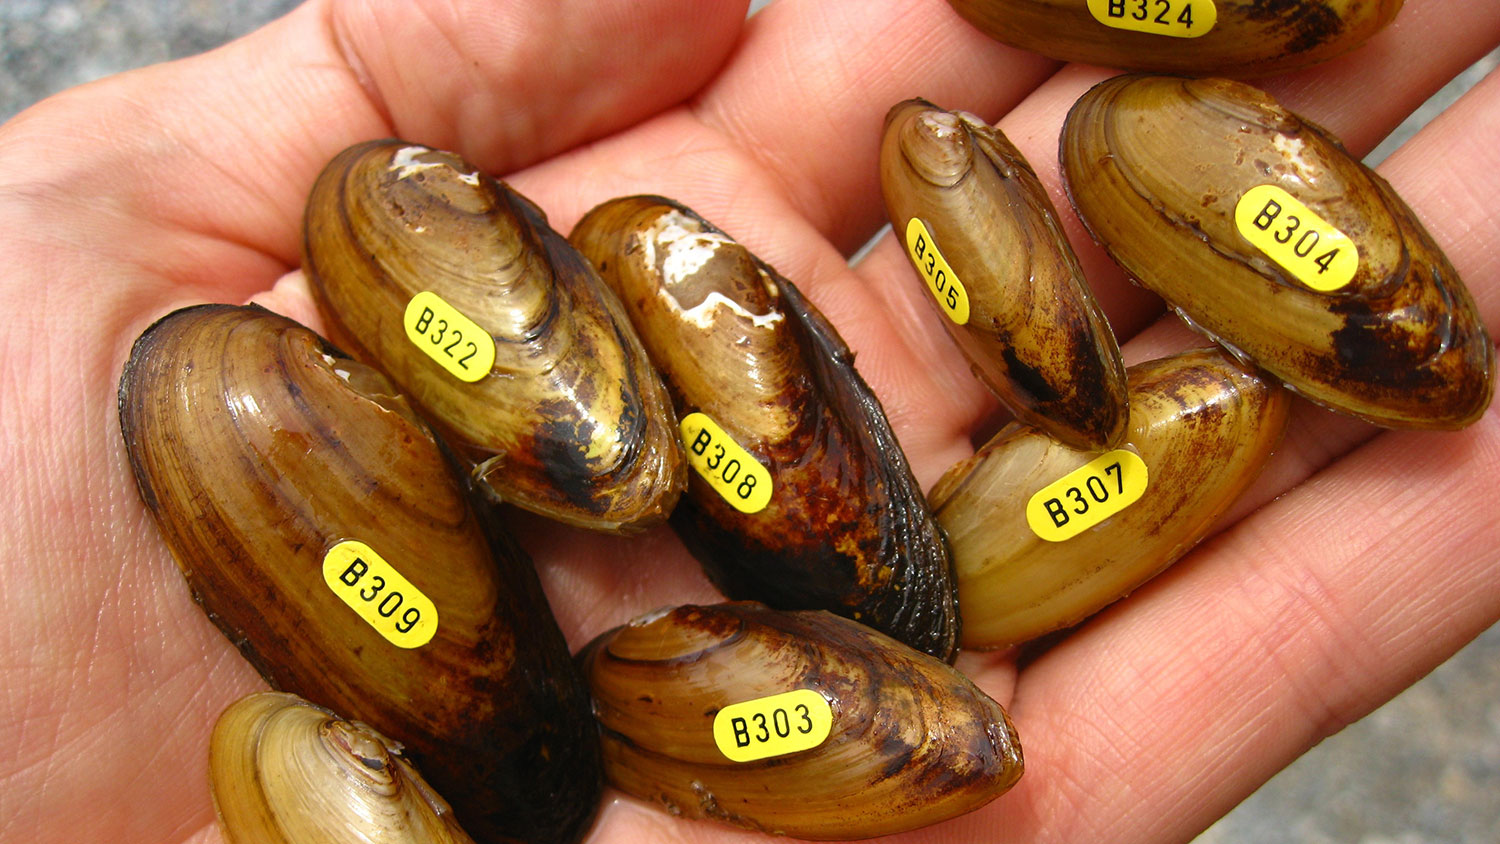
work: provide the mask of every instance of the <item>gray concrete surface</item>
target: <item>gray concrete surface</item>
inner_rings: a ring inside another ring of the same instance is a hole
[[[1198,838],[1196,844],[1494,844],[1500,840],[1500,630],[1497,626],[1486,633],[1434,673],[1372,715],[1315,748]],[[200,52],[277,16],[296,5],[295,0],[126,0],[0,0],[0,120],[53,92],[120,70]],[[1494,54],[1451,85],[1371,157],[1375,161],[1498,63]]]

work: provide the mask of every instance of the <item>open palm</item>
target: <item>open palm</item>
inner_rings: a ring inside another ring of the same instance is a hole
[[[1062,203],[1054,149],[1066,107],[1105,71],[1057,64],[987,42],[939,0],[783,0],[746,22],[744,3],[667,0],[366,3],[314,0],[261,32],[204,56],[115,77],[44,102],[0,130],[0,306],[5,317],[0,439],[7,506],[0,543],[0,841],[218,842],[206,782],[206,734],[224,706],[263,684],[195,605],[137,496],[121,447],[113,395],[131,341],[154,319],[182,304],[254,300],[319,328],[297,267],[302,201],[322,164],[352,142],[391,135],[459,152],[535,200],[564,233],[594,203],[645,191],[682,200],[795,281],[841,331],[886,410],[924,488],[996,425],[998,409],[953,350],[897,244],[887,236],[853,269],[846,259],[883,225],[875,159],[885,110],[911,95],[999,120]],[[1027,774],[1014,791],[980,811],[910,840],[1167,842],[1188,840],[1297,755],[1420,677],[1500,616],[1500,527],[1491,510],[1500,486],[1500,419],[1494,411],[1460,434],[1387,433],[1301,403],[1275,461],[1208,542],[1170,571],[1019,667],[1010,655],[962,654],[958,666],[1010,709],[1027,753]],[[1410,0],[1393,27],[1359,52],[1324,66],[1262,83],[1290,107],[1331,129],[1362,154],[1439,85],[1500,42],[1500,5],[1459,0]],[[1491,77],[1383,167],[1467,280],[1489,325],[1500,324],[1500,145],[1500,77]],[[516,514],[517,532],[534,558],[571,645],[654,607],[718,598],[667,530],[628,540],[565,531]],[[1161,302],[1128,284],[1070,217],[1068,231],[1131,363],[1202,342],[1162,313]],[[592,835],[596,842],[706,840],[754,836],[611,799]]]

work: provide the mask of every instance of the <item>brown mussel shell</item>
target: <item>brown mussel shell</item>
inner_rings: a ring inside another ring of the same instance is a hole
[[[435,425],[448,443],[473,466],[476,480],[502,500],[569,524],[609,532],[634,532],[666,518],[687,480],[667,395],[617,302],[588,266],[530,202],[453,154],[387,139],[350,147],[330,162],[313,186],[305,216],[304,267],[335,342],[388,374]],[[486,348],[493,348],[493,365],[482,373],[462,369],[482,366]],[[435,295],[442,304],[418,307]]]
[[[1081,621],[1155,576],[1191,549],[1259,473],[1284,433],[1290,401],[1284,389],[1248,371],[1218,349],[1203,349],[1130,367],[1130,432],[1122,448],[1139,456],[1147,472],[1144,493],[1134,503],[1063,542],[1043,540],[1027,523],[1032,498],[1101,455],[1060,445],[1041,432],[1016,424],[1006,428],[968,460],[952,468],[931,492],[936,514],[950,536],[958,575],[965,648],[992,648],[1018,644]],[[1105,506],[1119,479],[1121,492],[1127,492],[1118,468],[1113,479],[1106,470],[1093,490],[1082,480],[1056,498],[1053,522],[1088,518],[1088,508]]]
[[[713,442],[671,523],[720,589],[732,599],[758,600],[781,609],[825,609],[864,622],[926,653],[950,660],[957,646],[957,608],[947,548],[879,404],[853,366],[850,352],[831,326],[791,283],[686,207],[661,197],[620,198],[593,209],[577,226],[570,237],[617,292],[670,391],[679,417],[690,428],[703,413],[733,442]],[[707,479],[715,473],[764,471],[758,490],[742,481],[717,490]],[[706,433],[683,434],[691,455],[709,449]],[[748,513],[738,506],[770,490],[762,508]]]
[[[239,844],[473,844],[473,840],[459,827],[450,807],[400,755],[400,746],[363,723],[349,721],[293,695],[264,691],[241,699],[223,712],[216,724],[210,740],[210,777],[214,803],[226,842]]]
[[[905,240],[919,276],[950,271],[954,277],[940,279],[966,298],[961,323],[934,299],[944,327],[970,361],[973,371],[1019,419],[1077,448],[1111,448],[1126,434],[1125,368],[1108,321],[1094,300],[1045,190],[1022,154],[997,130],[971,114],[944,111],[921,99],[896,105],[888,114],[880,159],[882,191],[896,237]]]
[[[1128,76],[1100,83],[1075,104],[1064,126],[1060,153],[1070,197],[1093,236],[1130,275],[1161,296],[1193,325],[1319,404],[1387,427],[1449,429],[1463,427],[1482,416],[1494,392],[1494,347],[1458,274],[1416,218],[1385,181],[1347,153],[1336,140],[1249,85],[1223,80]],[[1329,267],[1336,282],[1342,266],[1348,284],[1327,292],[1315,288]],[[1267,249],[1255,245],[1251,237],[1272,238]]]
[[[825,612],[778,612],[754,603],[682,607],[648,616],[602,635],[579,655],[594,695],[605,750],[606,774],[613,786],[683,817],[708,819],[797,838],[856,839],[914,829],[977,809],[1012,786],[1023,773],[1020,745],[1004,710],[956,670],[868,628]],[[765,698],[792,693],[813,696],[813,708],[831,714],[825,739],[815,745],[747,761],[733,761],[725,754],[742,745],[811,730],[816,714],[789,702],[780,716]],[[739,730],[715,739],[715,722],[733,706],[745,716]]]
[[[466,829],[481,840],[513,839],[558,844],[578,839],[595,813],[601,787],[597,740],[589,717],[587,694],[529,561],[488,515],[475,510],[437,442],[383,375],[342,355],[310,330],[261,308],[209,305],[176,311],[151,326],[135,343],[120,384],[119,409],[126,449],[139,489],[196,601],[271,685],[364,722],[401,743],[435,788],[451,801]],[[413,638],[420,622],[431,639]]]
[[[1126,69],[1196,74],[1219,74],[1242,77],[1275,74],[1324,61],[1356,48],[1386,26],[1400,10],[1403,0],[949,0],[950,5],[965,19],[995,40],[1053,58]]]

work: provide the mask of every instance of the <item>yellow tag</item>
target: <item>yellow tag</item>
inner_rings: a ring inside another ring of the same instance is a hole
[[[496,351],[493,339],[487,332],[437,295],[429,291],[421,291],[409,301],[404,314],[404,327],[409,340],[421,350],[458,379],[474,383],[488,375],[493,365]]]
[[[725,706],[718,712],[713,722],[713,734],[716,745],[727,758],[735,762],[745,762],[784,755],[816,747],[828,737],[832,724],[832,710],[827,700],[818,692],[807,688]]]
[[[944,313],[956,324],[963,325],[968,322],[970,314],[969,298],[965,289],[937,248],[931,234],[919,219],[913,218],[909,221],[906,231],[906,240],[910,258],[925,280],[930,291]]]
[[[690,464],[725,500],[742,513],[753,514],[765,508],[771,498],[773,482],[769,471],[724,431],[706,414],[694,412],[681,419],[680,428],[682,441],[687,450]]]
[[[1135,452],[1117,448],[1098,457],[1038,491],[1029,500],[1026,510],[1028,524],[1037,536],[1048,541],[1063,542],[1098,524],[1137,501],[1148,488],[1148,472],[1145,463]]]
[[[1210,32],[1217,22],[1217,10],[1212,0],[1088,0],[1089,11],[1098,22],[1112,28],[1180,38],[1195,38]]]
[[[336,544],[324,555],[323,574],[326,584],[338,597],[393,645],[407,649],[419,647],[429,642],[438,628],[438,616],[435,604],[364,543],[346,539]]]
[[[1261,185],[1247,191],[1237,203],[1235,217],[1237,227],[1241,234],[1265,254],[1309,288],[1324,292],[1336,291],[1351,282],[1359,266],[1358,248],[1348,236],[1322,219],[1289,193],[1274,185]]]

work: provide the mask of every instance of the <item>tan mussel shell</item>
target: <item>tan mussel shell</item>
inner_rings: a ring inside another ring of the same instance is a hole
[[[1324,61],[1356,48],[1390,23],[1402,6],[1402,0],[949,0],[950,5],[974,26],[999,41],[1057,59],[1128,69],[1199,74],[1215,73],[1241,77],[1270,75]]]
[[[452,804],[469,831],[480,838],[515,837],[552,844],[577,840],[594,815],[602,786],[597,743],[584,686],[529,561],[486,509],[476,509],[430,432],[383,375],[343,355],[296,322],[254,306],[206,305],[175,311],[152,325],[136,342],[120,383],[119,406],[126,451],[142,496],[187,584],[208,616],[274,688],[293,693],[363,722],[402,743],[409,757]]]
[[[292,694],[265,692],[240,699],[219,717],[210,740],[210,777],[213,799],[226,840],[232,844],[470,844],[473,840],[459,827],[448,805],[399,754],[398,745],[364,724],[345,720]]]
[[[910,830],[978,809],[1011,787],[1022,774],[1021,746],[1003,709],[953,668],[866,627],[823,611],[779,612],[755,603],[681,607],[652,614],[599,636],[579,657],[593,692],[610,783],[629,794],[658,804],[676,816],[707,819],[796,838],[857,839]],[[770,736],[816,736],[817,709],[829,714],[827,736],[813,746],[795,745],[778,754]],[[742,733],[728,729],[718,743],[714,725],[721,711],[731,723],[736,710],[743,716]],[[787,700],[781,717],[768,697],[790,693],[812,698],[806,710]],[[744,742],[773,754],[736,762],[727,756]]]
[[[666,518],[687,480],[667,394],[615,298],[533,204],[455,155],[392,139],[353,146],[330,161],[311,191],[305,217],[304,266],[334,342],[387,373],[471,465],[479,483],[504,501],[576,526],[611,532],[635,532]],[[494,350],[493,365],[473,382],[457,378],[455,367],[480,364],[486,345]],[[458,314],[428,308],[425,320],[418,295],[435,295]],[[460,319],[472,321],[480,330],[462,334]],[[471,340],[481,353],[470,359]]]
[[[1121,449],[1137,454],[1146,468],[1146,490],[1136,502],[1066,541],[1045,541],[1030,526],[1027,513],[1035,495],[1101,455],[1060,445],[1042,433],[1016,424],[1006,428],[968,460],[951,468],[931,493],[935,513],[949,535],[958,574],[964,648],[992,648],[1018,644],[1082,621],[1162,571],[1191,549],[1259,473],[1284,433],[1290,401],[1284,390],[1245,369],[1218,349],[1203,349],[1130,367],[1130,431]],[[1055,507],[1082,527],[1090,509],[1107,507],[1079,479],[1073,496],[1062,492]],[[1105,474],[1099,491],[1112,496],[1117,480],[1128,493],[1124,478]]]
[[[967,300],[965,310],[955,312],[934,301],[947,331],[970,362],[973,371],[1021,422],[1043,429],[1062,442],[1081,448],[1113,448],[1126,433],[1125,368],[1108,321],[1094,300],[1043,186],[1025,159],[999,131],[971,114],[944,111],[921,99],[895,105],[888,114],[880,159],[882,191],[896,237],[906,242],[918,275],[943,273],[942,281]]]
[[[1386,427],[1452,429],[1475,422],[1488,406],[1494,391],[1494,347],[1457,272],[1410,210],[1383,179],[1352,157],[1328,133],[1283,108],[1266,94],[1241,82],[1127,75],[1103,82],[1086,93],[1072,108],[1062,132],[1061,155],[1070,197],[1091,234],[1132,277],[1161,296],[1191,324],[1317,403]],[[1314,288],[1330,267],[1336,270],[1358,252],[1346,285],[1326,293]],[[1263,250],[1247,237],[1261,231],[1296,254]],[[1273,194],[1279,214],[1267,215],[1266,192]],[[1298,201],[1323,223],[1294,208]]]
[[[728,236],[679,203],[655,196],[614,199],[588,212],[570,236],[619,295],[690,430],[684,437],[697,470],[671,524],[717,585],[731,599],[760,601],[782,609],[824,609],[858,620],[938,658],[952,659],[957,643],[957,607],[947,547],[876,397],[853,367],[853,356],[831,325],[792,284]],[[712,442],[693,425],[705,413],[731,442]]]

